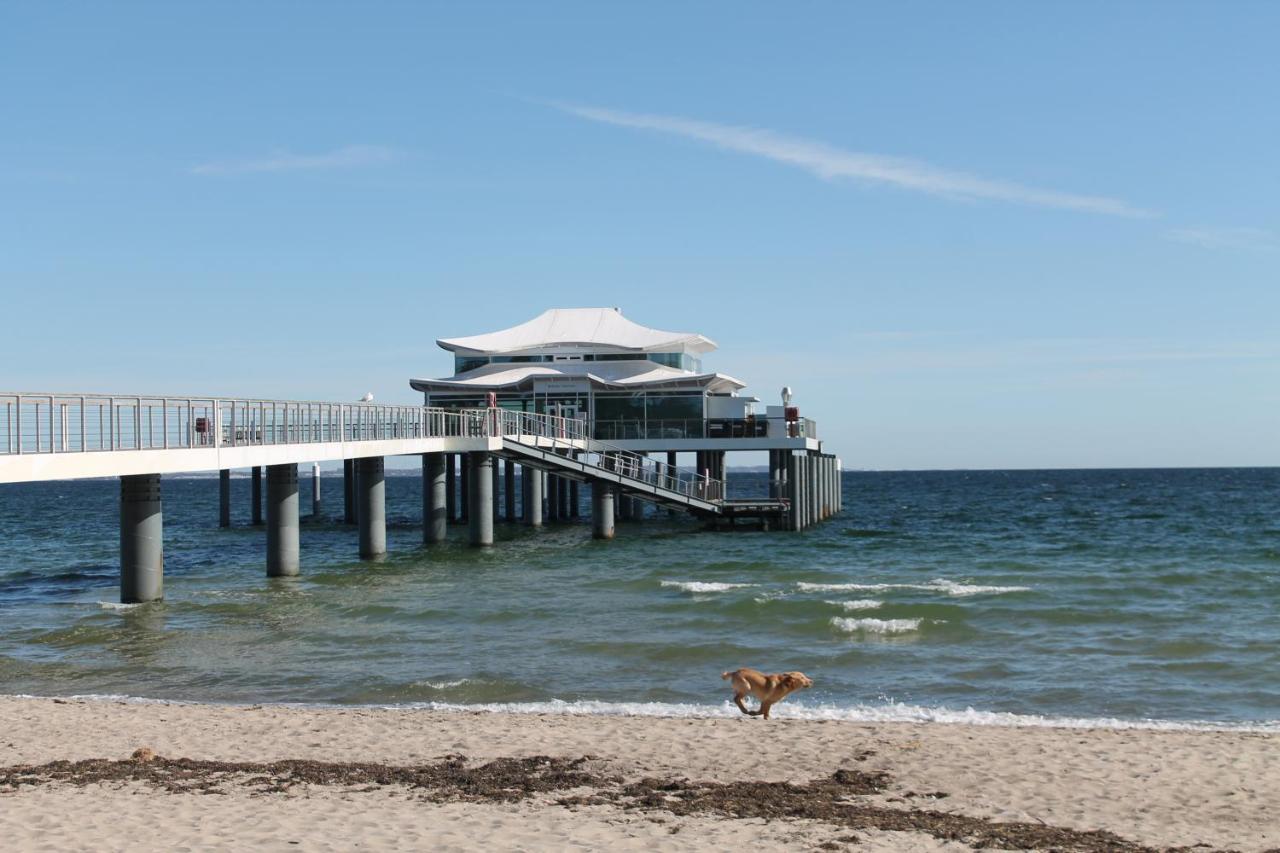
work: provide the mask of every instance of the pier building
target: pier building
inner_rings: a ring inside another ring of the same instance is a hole
[[[498,521],[535,527],[577,519],[588,505],[594,538],[613,539],[617,521],[638,521],[649,507],[691,514],[713,528],[748,523],[769,529],[800,531],[841,510],[840,462],[823,448],[813,420],[802,419],[786,393],[781,405],[762,407],[733,376],[703,370],[702,358],[717,346],[701,334],[665,332],[635,324],[615,309],[553,309],[526,323],[499,332],[437,341],[455,357],[455,374],[443,379],[411,379],[410,386],[425,395],[421,406],[220,398],[0,392],[0,483],[99,477],[119,477],[121,601],[153,601],[163,596],[162,476],[178,472],[219,471],[220,525],[230,525],[230,474],[233,469],[252,470],[252,519],[265,527],[266,571],[269,576],[298,575],[300,527],[299,465],[311,465],[312,516],[323,522],[319,493],[320,461],[343,461],[343,521],[357,526],[359,556],[373,559],[386,552],[385,457],[421,456],[423,543],[445,541],[451,523],[465,524],[471,545],[492,546]],[[746,451],[768,451],[770,477],[768,497],[736,497],[728,493],[726,455]]]

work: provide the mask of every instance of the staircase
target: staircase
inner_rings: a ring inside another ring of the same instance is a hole
[[[571,479],[615,485],[625,493],[663,506],[717,516],[724,511],[725,482],[692,470],[676,467],[590,438],[584,421],[547,415],[490,409],[484,413],[486,434],[503,438],[501,456]]]

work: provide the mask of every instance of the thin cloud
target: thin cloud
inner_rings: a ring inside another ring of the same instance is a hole
[[[1208,249],[1238,249],[1271,251],[1280,250],[1280,235],[1262,228],[1250,227],[1221,227],[1205,226],[1174,229],[1166,233],[1169,239]]]
[[[350,145],[319,154],[298,154],[287,152],[279,152],[263,158],[242,160],[211,162],[197,165],[190,170],[194,175],[221,175],[253,173],[339,169],[382,165],[396,160],[398,155],[395,150],[384,146],[364,145]]]
[[[553,102],[553,107],[574,116],[615,126],[666,133],[705,142],[724,149],[758,156],[800,168],[827,180],[848,179],[892,185],[899,188],[962,200],[988,200],[1114,216],[1145,218],[1156,215],[1115,198],[1058,192],[946,170],[922,162],[842,149],[825,143],[781,134],[766,129],[720,124],[672,116],[633,113]]]

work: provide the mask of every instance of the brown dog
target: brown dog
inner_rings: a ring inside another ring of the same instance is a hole
[[[772,706],[794,691],[812,686],[812,680],[801,672],[790,672],[766,675],[749,667],[722,673],[722,679],[731,680],[731,686],[734,691],[734,700],[742,713],[753,716],[763,716],[767,721]],[[742,700],[749,694],[760,700],[760,708],[756,711],[749,711]]]

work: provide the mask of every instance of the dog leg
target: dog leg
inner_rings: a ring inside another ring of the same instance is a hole
[[[761,707],[757,714],[763,716],[764,720],[769,720],[769,713],[773,703],[767,702],[762,702]]]
[[[759,715],[760,711],[750,711],[745,705],[743,701],[744,694],[735,694],[734,700],[741,712],[745,715],[755,716]]]

